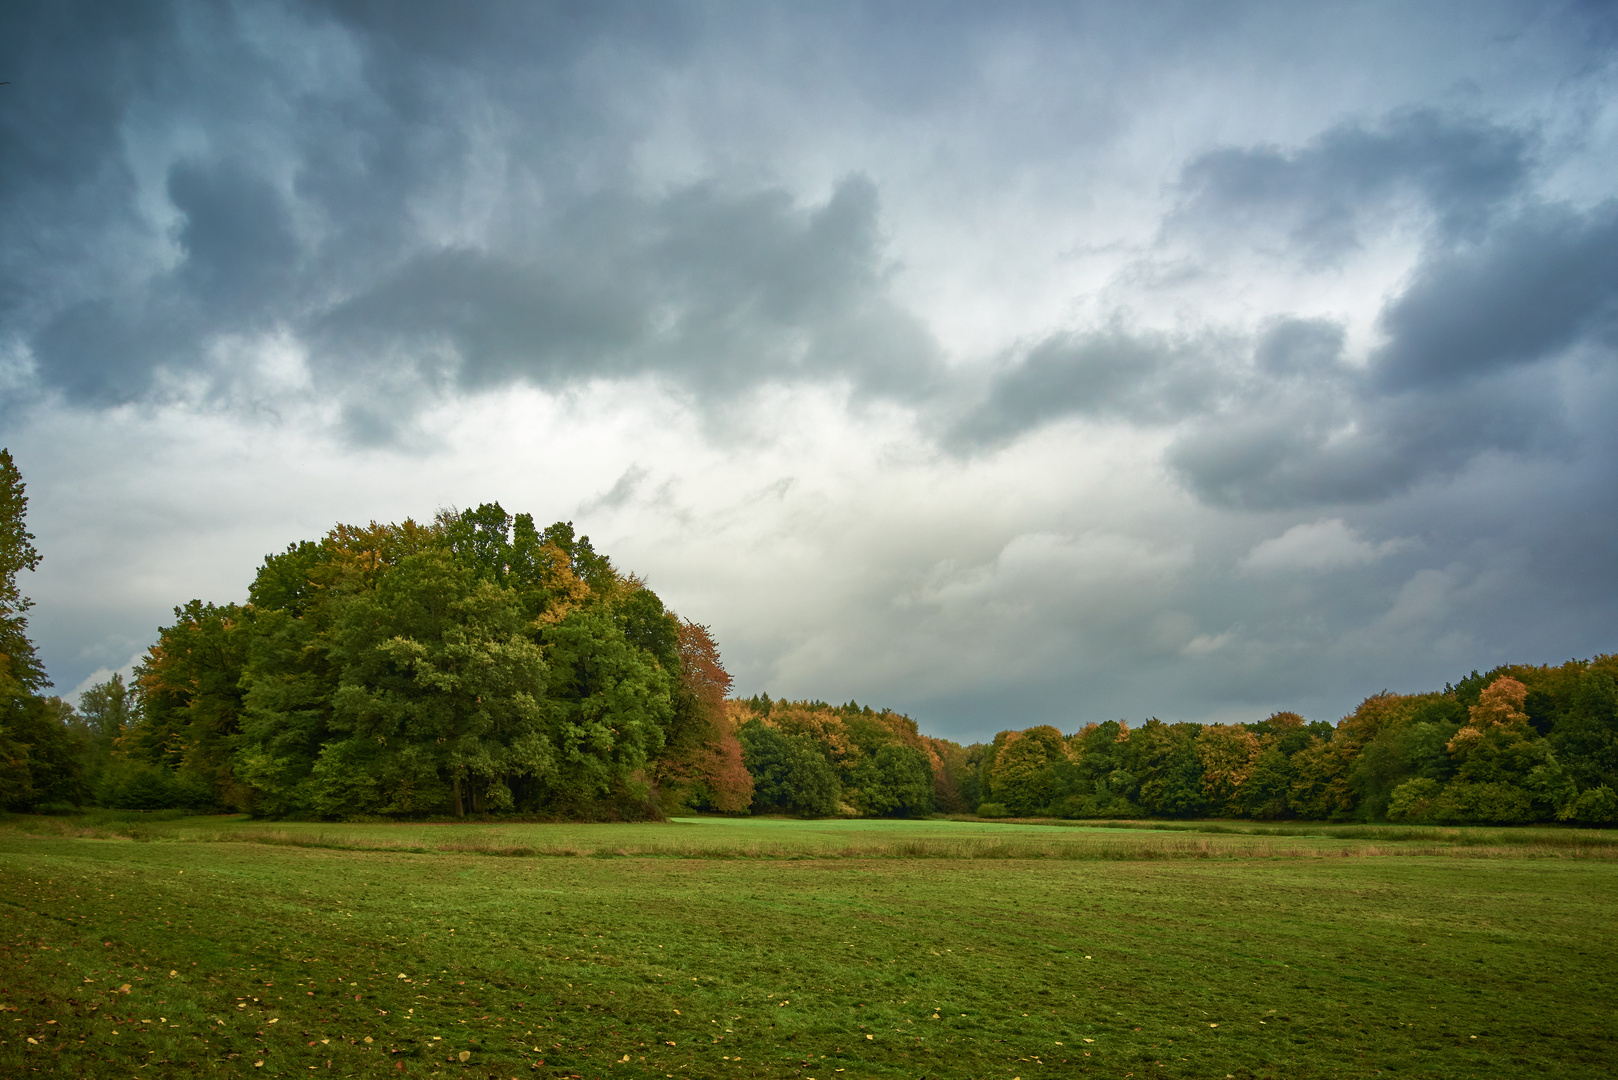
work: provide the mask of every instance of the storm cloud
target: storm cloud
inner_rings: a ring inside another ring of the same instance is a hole
[[[1611,650],[1618,390],[1618,23],[1602,5],[1443,4],[1405,11],[1346,6],[1025,4],[917,9],[876,4],[256,4],[178,0],[144,5],[14,3],[0,21],[0,312],[0,437],[22,465],[45,563],[29,583],[43,653],[61,689],[128,663],[175,602],[239,598],[261,554],[345,520],[394,519],[487,500],[578,524],[683,613],[713,625],[743,691],[881,702],[917,713],[927,729],[969,738],[1024,724],[1144,716],[1230,720],[1285,706],[1328,720],[1374,689],[1420,689],[1502,660],[1545,661]]]

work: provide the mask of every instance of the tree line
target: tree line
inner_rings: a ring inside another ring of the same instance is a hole
[[[179,606],[127,684],[118,675],[83,692],[76,708],[54,696],[27,633],[28,602],[16,579],[41,559],[25,526],[26,491],[10,453],[0,449],[0,807],[241,810],[263,816],[328,818],[494,814],[607,819],[658,817],[683,810],[869,816],[1233,817],[1346,821],[1611,823],[1618,820],[1618,656],[1548,666],[1504,666],[1428,694],[1374,694],[1335,726],[1283,711],[1251,724],[1100,723],[1066,735],[1048,724],[1004,732],[970,747],[924,735],[908,715],[865,705],[728,697],[731,683],[709,629],[671,613],[642,578],[620,570],[566,521],[542,528],[494,503],[420,523],[344,525],[265,557],[243,602]]]
[[[1202,725],[1151,720],[1133,729],[1124,721],[1088,725],[1068,737],[1048,725],[999,733],[991,743],[966,747],[959,786],[980,816],[1046,815],[1073,818],[1192,817],[1441,823],[1618,822],[1618,656],[1603,655],[1553,666],[1505,665],[1426,694],[1374,694],[1334,726],[1282,711],[1255,723]]]

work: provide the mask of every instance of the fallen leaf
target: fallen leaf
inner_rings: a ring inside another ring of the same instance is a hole
[[[470,1051],[462,1050],[457,1055],[460,1061],[464,1062],[468,1060],[470,1056]]]
[[[874,1040],[874,1036],[870,1034],[866,1034],[865,1038],[868,1040]]]
[[[27,1037],[27,1042],[31,1044],[38,1045],[37,1040],[31,1037]]]
[[[170,977],[177,977],[177,970],[171,970],[169,974]]]
[[[364,1037],[363,1041],[368,1044],[373,1043],[373,1038],[368,1035]]]

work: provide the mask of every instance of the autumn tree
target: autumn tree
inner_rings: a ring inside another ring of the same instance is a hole
[[[753,799],[753,779],[745,767],[742,748],[725,701],[733,681],[723,666],[716,641],[708,627],[686,620],[677,620],[675,633],[679,675],[672,722],[665,751],[658,762],[656,776],[659,786],[667,791],[670,801],[731,814],[746,812]]]
[[[1257,736],[1238,725],[1216,724],[1207,726],[1197,741],[1197,756],[1202,769],[1202,787],[1210,806],[1228,813],[1239,812],[1241,789],[1253,773],[1261,748]]]

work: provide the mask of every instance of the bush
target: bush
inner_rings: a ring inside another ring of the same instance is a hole
[[[158,765],[124,761],[116,763],[103,774],[97,793],[98,801],[104,806],[120,809],[143,810],[185,809],[199,810],[213,808],[216,802],[208,785]]]
[[[1488,783],[1451,782],[1445,789],[1433,808],[1434,816],[1440,821],[1458,823],[1473,822],[1499,824],[1527,823],[1536,819],[1530,793],[1512,784],[1496,782]]]
[[[984,802],[979,805],[976,811],[977,816],[981,818],[1004,818],[1012,816],[1011,812],[1005,805],[994,802]]]
[[[1143,811],[1128,799],[1115,793],[1102,791],[1085,796],[1069,796],[1060,800],[1051,808],[1056,816],[1068,819],[1127,819],[1143,817]]]
[[[1391,794],[1387,812],[1389,820],[1397,822],[1423,822],[1431,820],[1435,804],[1443,786],[1436,780],[1423,777],[1407,781],[1394,788]]]
[[[1618,821],[1618,794],[1605,784],[1581,793],[1571,807],[1571,816],[1573,820],[1589,824],[1604,824]]]

